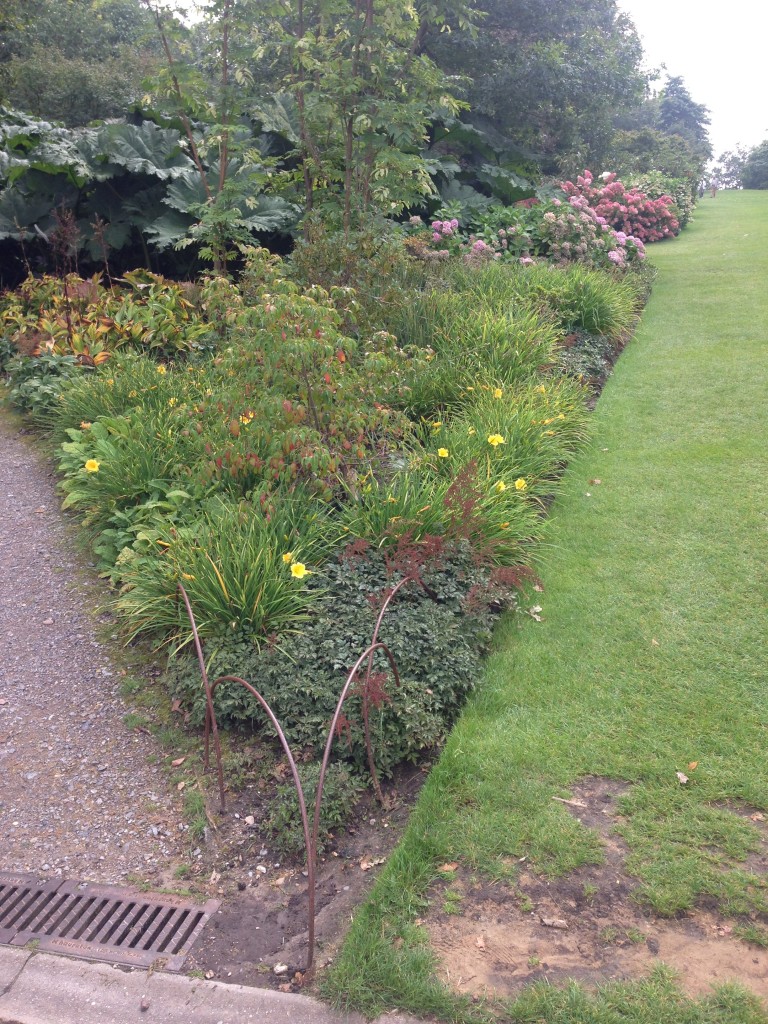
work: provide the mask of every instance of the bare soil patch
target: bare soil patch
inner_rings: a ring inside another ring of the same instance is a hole
[[[265,845],[256,829],[244,823],[247,816],[254,815],[254,803],[265,799],[247,788],[229,798],[226,815],[212,815],[218,826],[210,847],[195,868],[194,890],[222,900],[222,907],[210,921],[185,963],[184,970],[231,983],[296,990],[300,987],[307,954],[307,879],[303,859],[282,859]],[[354,819],[333,836],[318,864],[316,894],[316,966],[321,967],[331,960],[346,931],[356,907],[361,903],[382,865],[398,841],[425,777],[426,768],[407,766],[383,787],[387,808],[384,812],[370,793],[365,793],[356,809]]]
[[[584,824],[599,831],[604,843],[605,863],[581,868],[560,879],[547,880],[522,868],[516,887],[478,881],[459,868],[453,881],[434,887],[431,912],[425,922],[440,963],[439,976],[456,991],[481,996],[512,997],[528,984],[545,979],[558,986],[571,978],[586,985],[644,977],[655,963],[662,962],[678,971],[683,989],[693,997],[708,993],[711,986],[735,981],[768,1000],[768,952],[739,940],[733,933],[734,923],[710,909],[697,909],[673,919],[658,918],[631,899],[637,881],[624,871],[625,844],[612,830],[617,820],[616,799],[627,787],[608,779],[590,778],[576,786],[568,809]],[[766,869],[764,852],[749,867],[754,871]]]

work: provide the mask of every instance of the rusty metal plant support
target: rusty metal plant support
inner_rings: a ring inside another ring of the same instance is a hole
[[[283,730],[267,701],[250,683],[238,676],[226,675],[209,682],[198,631],[189,599],[182,584],[178,585],[185,603],[192,630],[206,697],[206,709],[204,743],[204,768],[209,769],[210,735],[213,731],[221,813],[226,810],[221,747],[212,698],[220,683],[230,681],[242,685],[257,699],[274,727],[288,761],[299,804],[306,855],[308,883],[308,950],[305,974],[310,978],[314,970],[316,878],[317,856],[320,816],[325,779],[334,738],[343,706],[363,662],[368,659],[362,697],[365,739],[370,769],[377,799],[383,800],[375,767],[369,725],[368,690],[375,651],[382,651],[387,658],[398,686],[400,682],[395,660],[388,647],[377,639],[383,615],[397,591],[413,577],[409,576],[400,581],[388,594],[382,605],[375,627],[372,642],[360,656],[348,674],[340,694],[328,732],[315,797],[313,821],[310,829],[306,803],[295,759]]]

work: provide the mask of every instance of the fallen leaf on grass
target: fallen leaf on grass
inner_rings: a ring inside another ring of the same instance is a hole
[[[651,645],[654,646],[658,647],[659,646],[659,642],[654,638],[652,638],[651,641]]]
[[[542,606],[535,605],[528,609],[528,613],[534,620],[538,622],[542,622],[543,620],[540,614],[543,610]]]
[[[601,479],[595,478],[589,480],[589,484],[592,485],[601,485],[602,482]]]
[[[177,698],[172,701],[171,708],[171,713],[181,713],[181,700]]]
[[[687,767],[690,772],[694,771],[697,767],[699,762],[698,761],[694,761],[689,763]]]
[[[687,775],[680,771],[677,771],[676,774],[677,778],[681,785],[684,785],[688,783],[689,779]]]
[[[211,875],[209,880],[210,884],[215,884],[220,880],[221,876],[220,872],[214,869]]]
[[[366,871],[370,870],[372,867],[380,865],[385,862],[385,858],[381,857],[377,858],[372,858],[364,857],[360,862],[360,866],[361,870]]]
[[[484,951],[486,950],[485,941],[482,935],[475,938],[475,944],[479,950]]]
[[[582,808],[586,808],[588,805],[584,802],[580,800],[576,799],[569,799],[557,797],[553,797],[553,801],[561,802],[565,804]]]
[[[730,926],[720,926],[717,931],[718,935],[723,936],[731,934],[734,929]]]
[[[178,767],[182,765],[186,760],[186,756],[183,756],[172,761],[171,763],[172,767]]]
[[[540,917],[541,924],[546,927],[561,930],[568,930],[568,924],[564,919]]]
[[[186,782],[182,780],[177,785],[177,791],[181,791],[185,788],[186,784]]]
[[[765,816],[761,812],[757,812],[751,815],[750,814],[750,819],[754,821],[765,821]]]
[[[451,862],[443,864],[436,869],[438,873],[450,872],[454,872],[458,867],[458,862]]]

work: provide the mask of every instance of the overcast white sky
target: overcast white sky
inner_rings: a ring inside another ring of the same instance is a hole
[[[710,137],[716,155],[739,144],[751,148],[768,138],[768,4],[763,0],[734,0],[714,6],[715,0],[617,0],[618,7],[629,15],[641,37],[649,66],[665,64],[669,75],[682,77],[693,99],[709,108],[711,118]]]
[[[768,138],[768,3],[764,0],[726,0],[719,9],[714,8],[715,0],[617,0],[618,7],[629,15],[641,36],[649,68],[664,64],[669,75],[682,77],[694,101],[708,107],[711,117],[710,136],[716,156],[740,144],[751,148]],[[175,0],[183,6],[194,9],[194,0]]]

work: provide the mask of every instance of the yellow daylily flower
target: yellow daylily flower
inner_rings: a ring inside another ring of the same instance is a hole
[[[519,491],[523,491],[527,490],[527,481],[522,477],[515,480],[515,488]]]
[[[495,388],[493,394],[494,398],[497,399],[501,399],[503,396],[503,389],[499,388]]]
[[[282,555],[282,559],[285,564],[289,564],[293,562],[294,556],[292,552],[287,552]]]
[[[502,435],[498,434],[492,434],[488,436],[488,443],[494,447],[505,443],[505,439]]]
[[[97,460],[93,459],[88,459],[85,463],[84,467],[86,472],[90,473],[94,473],[98,472],[100,468],[100,464]]]
[[[445,458],[449,457],[449,451],[445,448],[439,448],[437,453],[440,458]]]
[[[506,489],[506,484],[501,480],[495,484],[493,489],[495,493],[499,494],[504,492]]]
[[[307,575],[312,574],[303,563],[297,562],[291,565],[291,573],[294,578],[303,579]]]

